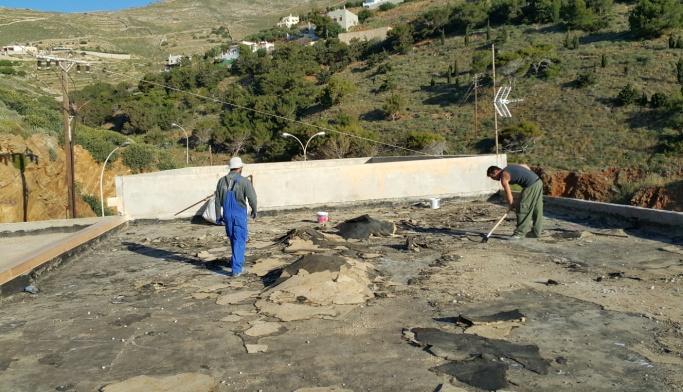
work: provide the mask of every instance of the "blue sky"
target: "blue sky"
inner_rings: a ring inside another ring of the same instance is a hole
[[[141,6],[155,2],[152,0],[63,0],[0,0],[0,7],[13,8],[28,8],[36,10],[45,11],[76,12],[80,12],[106,10],[115,10]]]

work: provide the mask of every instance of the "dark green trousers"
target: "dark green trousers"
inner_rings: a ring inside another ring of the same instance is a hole
[[[517,212],[517,226],[513,235],[523,237],[532,230],[537,237],[541,235],[543,223],[543,182],[539,180],[522,191]]]

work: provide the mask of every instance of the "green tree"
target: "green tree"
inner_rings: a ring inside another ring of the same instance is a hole
[[[552,21],[555,25],[556,24],[560,23],[561,19],[562,0],[552,0],[551,10],[552,14]]]
[[[683,57],[680,57],[677,62],[675,66],[675,72],[678,83],[682,86],[683,86]]]
[[[629,83],[620,90],[616,98],[616,103],[622,106],[630,105],[634,103],[639,99],[640,93]]]
[[[157,161],[157,149],[151,145],[137,144],[132,144],[125,149],[122,154],[123,158],[123,163],[134,171],[139,172],[153,168]]]
[[[373,16],[373,12],[368,9],[365,8],[359,12],[357,16],[360,23],[364,23],[370,18]]]
[[[387,97],[384,103],[382,108],[386,116],[393,121],[397,120],[401,116],[401,112],[405,111],[406,102],[405,98],[401,94],[397,93],[393,93]]]
[[[629,16],[629,24],[631,32],[638,36],[647,38],[658,37],[668,29],[677,28],[683,26],[683,4],[678,0],[640,0],[632,10]]]
[[[333,76],[324,90],[321,100],[323,104],[329,107],[341,103],[344,97],[346,97],[352,94],[356,91],[356,86],[350,81],[338,76]]]
[[[606,68],[606,67],[608,63],[607,57],[605,53],[604,52],[601,56],[601,68]]]
[[[425,152],[435,155],[442,155],[445,148],[445,140],[443,136],[434,132],[424,131],[409,131],[406,140],[406,147],[413,150]]]
[[[387,43],[390,48],[395,51],[404,54],[409,52],[412,48],[414,42],[413,37],[413,31],[411,26],[407,24],[400,24],[393,29],[389,31],[387,39]]]

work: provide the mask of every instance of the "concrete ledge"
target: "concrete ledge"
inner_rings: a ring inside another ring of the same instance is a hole
[[[0,284],[2,292],[7,292],[12,281],[18,278],[25,278],[30,273],[52,261],[68,253],[114,229],[126,223],[126,219],[119,216],[114,217],[100,218],[98,222],[93,224],[62,239],[48,243],[14,260],[10,260],[6,261],[4,270],[0,271]]]
[[[683,228],[683,213],[679,212],[638,207],[577,199],[547,196],[544,196],[544,203],[547,208],[569,211],[579,211],[606,216],[619,218],[629,220],[639,224],[658,226],[668,226],[678,228]]]
[[[102,219],[98,217],[94,217],[92,218],[64,219],[56,220],[34,221],[28,222],[6,223],[0,224],[0,233],[1,235],[16,233],[31,233],[45,231],[79,228],[86,227],[97,223]]]

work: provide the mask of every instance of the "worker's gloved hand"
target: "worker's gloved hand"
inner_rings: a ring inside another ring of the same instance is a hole
[[[256,211],[252,211],[251,214],[252,219],[255,220],[256,220],[257,216],[257,212]]]

